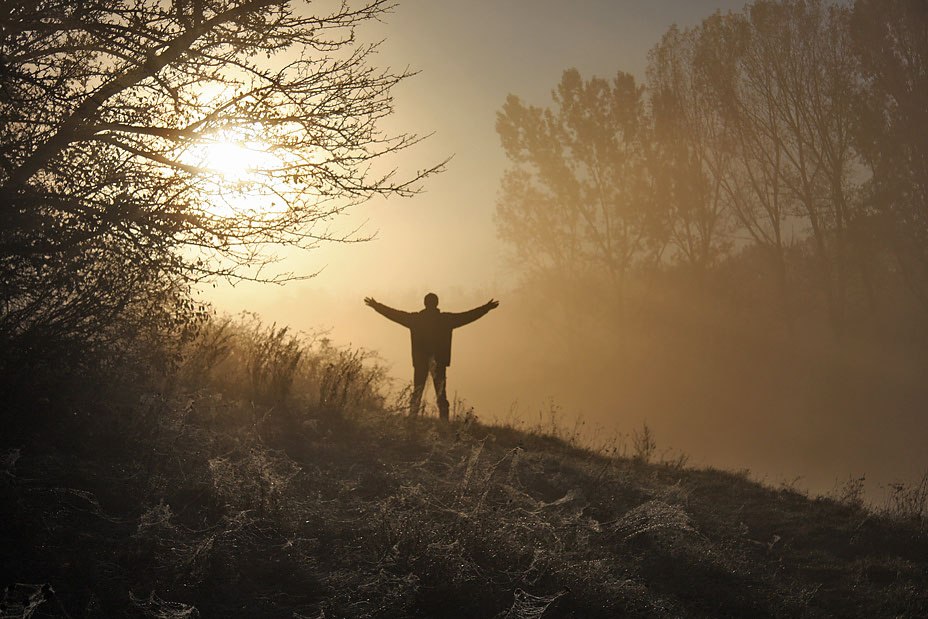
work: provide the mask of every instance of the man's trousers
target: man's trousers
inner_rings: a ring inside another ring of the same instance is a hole
[[[433,359],[428,365],[414,366],[414,378],[413,389],[410,401],[410,416],[417,416],[421,409],[421,402],[427,378],[431,372],[440,418],[446,422],[449,418],[449,403],[446,392],[447,372],[447,366],[436,364]]]

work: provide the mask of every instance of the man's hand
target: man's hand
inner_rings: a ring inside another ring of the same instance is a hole
[[[364,303],[368,306],[374,308],[379,303],[371,297],[367,297],[364,299]]]
[[[496,299],[492,299],[484,306],[486,307],[490,310],[497,308],[499,305],[499,301],[495,300]]]

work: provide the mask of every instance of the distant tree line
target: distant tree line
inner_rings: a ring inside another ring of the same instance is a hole
[[[750,267],[741,283],[748,287],[760,278],[778,320],[787,326],[815,307],[839,337],[858,319],[878,312],[887,298],[928,312],[928,4],[920,0],[859,0],[849,5],[816,0],[757,0],[738,12],[716,13],[692,28],[671,27],[650,53],[645,85],[621,71],[612,79],[584,79],[577,70],[567,70],[554,91],[552,107],[534,107],[511,95],[497,115],[497,130],[510,165],[504,176],[497,211],[497,226],[527,281],[545,285],[565,303],[579,294],[587,303],[595,290],[595,307],[610,321],[625,314],[634,296],[632,283],[671,273],[696,289]]]

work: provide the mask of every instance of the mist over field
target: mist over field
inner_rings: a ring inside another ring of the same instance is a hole
[[[624,333],[610,333],[578,321],[572,333],[563,325],[546,324],[536,305],[515,291],[510,294],[493,289],[502,302],[498,312],[455,333],[453,365],[448,369],[449,389],[486,421],[520,419],[529,423],[548,421],[553,407],[559,424],[572,429],[579,420],[592,443],[618,435],[631,450],[631,438],[645,423],[654,431],[659,451],[689,456],[690,464],[751,471],[753,477],[774,484],[787,483],[817,493],[827,493],[851,478],[866,476],[867,497],[875,501],[885,500],[890,482],[919,480],[928,464],[922,447],[928,424],[924,411],[928,388],[920,346],[893,348],[874,340],[839,345],[820,333],[790,335],[775,325],[763,330],[742,322],[735,331],[715,313],[680,302],[640,318]],[[360,301],[361,296],[335,295],[310,282],[250,307],[267,319],[311,332],[325,331],[334,344],[360,346],[376,352],[388,366],[395,390],[411,381],[408,332],[376,318]],[[490,291],[469,292],[436,288],[449,312],[476,306],[490,296]],[[422,305],[418,290],[373,290],[367,292],[397,307],[415,309]],[[434,408],[434,393],[429,386],[425,398]],[[221,301],[235,308],[234,297]],[[674,324],[684,313],[686,325]]]
[[[267,319],[310,331],[330,328],[332,341],[373,349],[387,362],[398,389],[411,380],[407,333],[372,316],[360,302],[367,295],[414,312],[427,291],[439,293],[443,310],[462,311],[497,296],[502,310],[456,334],[448,387],[486,419],[536,419],[554,408],[567,426],[581,418],[588,426],[627,436],[648,423],[662,448],[687,454],[694,463],[752,470],[756,477],[824,493],[850,478],[866,477],[867,496],[880,501],[892,482],[920,479],[928,466],[918,441],[925,431],[926,333],[922,304],[921,214],[906,210],[906,187],[923,187],[918,159],[921,147],[908,138],[925,120],[888,77],[905,73],[922,80],[918,67],[880,55],[880,24],[924,19],[923,8],[909,4],[884,10],[876,3],[798,5],[670,2],[645,9],[634,3],[574,10],[543,2],[530,25],[508,10],[479,2],[462,14],[431,5],[403,4],[390,22],[400,34],[382,52],[401,63],[420,49],[440,50],[420,57],[422,72],[401,87],[394,122],[422,120],[437,133],[416,156],[455,155],[447,171],[430,180],[426,193],[407,203],[373,202],[347,220],[377,237],[370,243],[310,251],[303,273],[325,267],[314,279],[279,290],[247,286],[206,292],[222,311],[255,310]],[[442,24],[479,17],[496,35],[466,54],[468,36],[456,30],[441,44],[435,37]],[[606,211],[584,205],[597,170],[609,170]],[[638,236],[622,246],[619,223]],[[881,106],[899,111],[898,118],[878,119]],[[613,281],[620,271],[630,280],[623,291]],[[559,41],[556,52],[536,41]],[[467,123],[453,109],[467,108]]]

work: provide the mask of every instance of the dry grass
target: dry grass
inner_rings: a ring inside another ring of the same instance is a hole
[[[219,321],[206,328],[191,347],[173,391],[137,394],[131,407],[96,408],[17,445],[2,445],[0,464],[4,597],[3,617],[53,616],[448,617],[919,617],[928,615],[928,537],[924,526],[925,484],[898,490],[886,513],[861,506],[859,485],[851,479],[835,500],[811,499],[788,489],[773,489],[724,471],[686,469],[681,459],[654,461],[658,443],[646,425],[628,441],[616,436],[604,446],[590,444],[582,421],[565,426],[553,404],[532,428],[481,424],[473,409],[458,401],[453,423],[404,417],[401,396],[395,403],[382,395],[386,384],[375,360],[362,352],[335,348],[324,340],[250,322]]]

